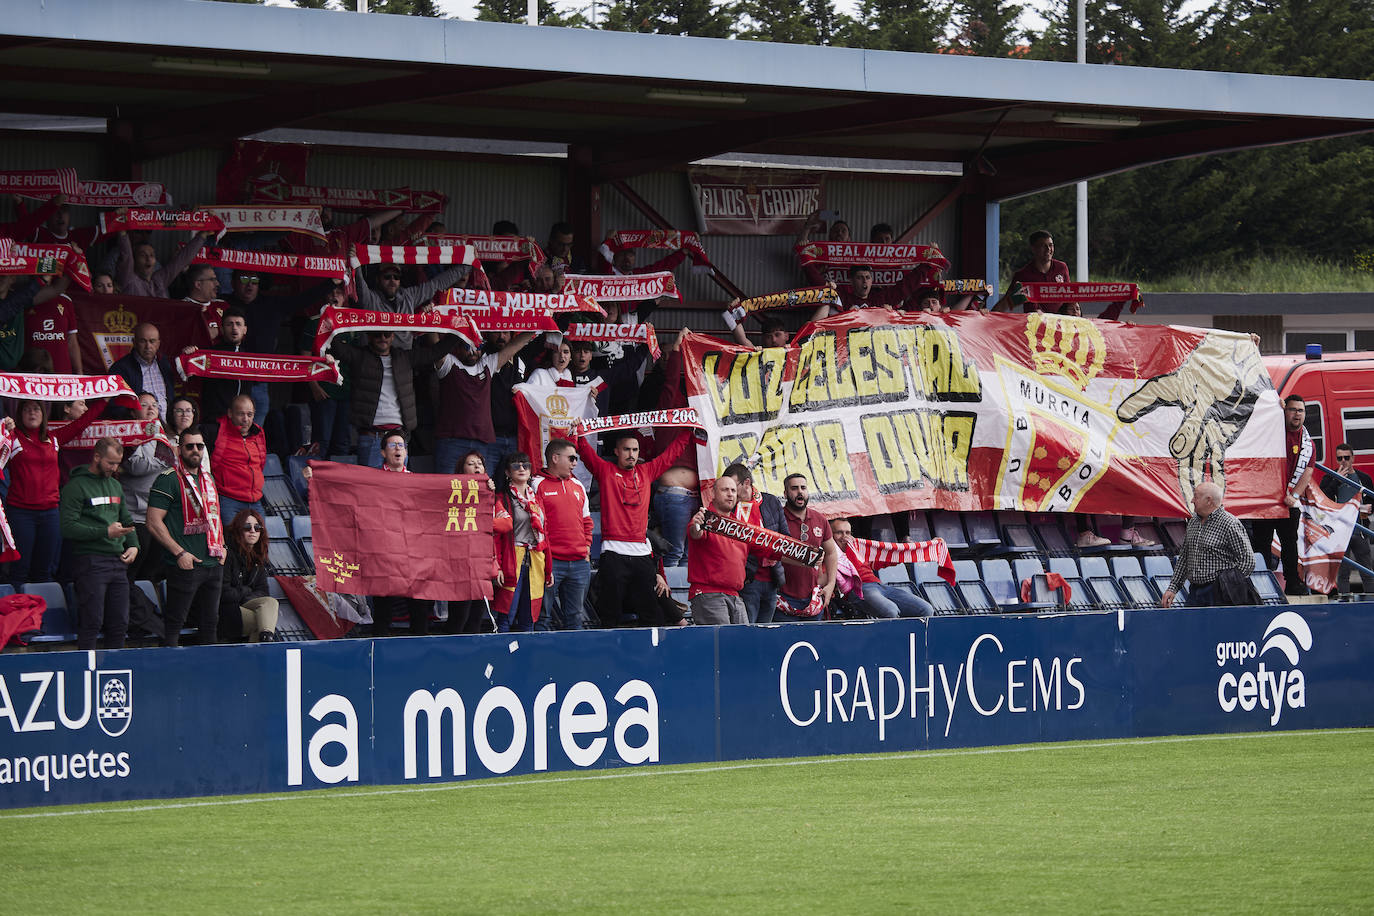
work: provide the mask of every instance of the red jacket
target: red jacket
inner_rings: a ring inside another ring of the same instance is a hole
[[[495,506],[495,517],[493,525],[493,533],[497,567],[501,573],[507,590],[515,587],[520,572],[516,564],[516,547],[513,534],[514,520],[498,494]],[[531,504],[534,532],[539,539],[532,551],[545,554],[545,586],[552,583],[552,570],[548,555],[549,541],[546,532],[547,526],[544,507],[537,492]],[[534,619],[539,617],[535,612]]]
[[[643,542],[647,538],[648,516],[653,483],[667,469],[671,467],[693,438],[690,431],[685,431],[678,440],[649,462],[639,464],[629,470],[623,470],[601,458],[584,438],[577,439],[577,450],[588,469],[597,479],[600,487],[603,541]]]
[[[536,481],[535,490],[544,507],[547,518],[547,535],[553,559],[563,561],[588,560],[593,530],[586,490],[574,476],[565,480],[553,477],[541,477]]]
[[[254,424],[246,438],[226,415],[218,420],[218,432],[212,457],[211,466],[216,486],[221,493],[241,502],[257,502],[262,498],[267,448],[265,434],[261,426]]]

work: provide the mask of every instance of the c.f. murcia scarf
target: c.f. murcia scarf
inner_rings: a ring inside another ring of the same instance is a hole
[[[208,464],[208,457],[204,458],[198,474],[191,474],[178,455],[175,467],[180,487],[183,521],[183,531],[184,535],[205,534],[207,538],[208,552],[212,557],[224,557],[226,553],[218,494]]]
[[[417,333],[437,333],[458,335],[471,349],[478,349],[482,343],[481,332],[472,318],[461,312],[438,310],[417,314],[383,312],[327,306],[322,312],[315,340],[315,353],[323,354],[335,336],[342,333],[385,331],[409,331]]]

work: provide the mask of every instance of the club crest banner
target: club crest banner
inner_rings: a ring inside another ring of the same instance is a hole
[[[752,351],[694,334],[684,342],[689,401],[701,414],[710,446],[697,452],[703,482],[738,460],[753,467],[756,486],[780,496],[788,473],[808,475],[812,501],[828,515],[867,515],[913,509],[1053,511],[1186,517],[1196,485],[1208,478],[1224,483],[1228,510],[1249,517],[1280,517],[1284,467],[1281,407],[1249,335],[1200,329],[1132,326],[1052,314],[1009,315],[962,312],[937,315],[864,308],[814,324],[800,345]]]

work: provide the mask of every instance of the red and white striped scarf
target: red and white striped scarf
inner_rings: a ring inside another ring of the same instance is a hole
[[[940,537],[928,541],[891,543],[852,537],[850,545],[856,558],[876,570],[899,563],[932,562],[937,563],[939,576],[952,586],[956,581],[955,572],[947,545]]]
[[[213,557],[223,557],[226,553],[218,493],[209,466],[208,452],[204,455],[198,474],[193,475],[185,467],[178,454],[175,466],[179,482],[183,517],[183,534],[206,534],[209,555]]]
[[[478,261],[475,249],[468,246],[454,246],[368,245],[359,244],[354,246],[350,259],[351,266],[355,268],[370,264],[397,264],[420,265],[429,264],[460,265],[475,265]]]

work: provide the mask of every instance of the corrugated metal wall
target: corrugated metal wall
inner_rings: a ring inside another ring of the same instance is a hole
[[[899,234],[947,192],[947,186],[933,182],[826,173],[827,207],[838,211],[851,226],[856,239],[866,241],[870,227],[876,222],[889,222]],[[794,287],[804,281],[793,252],[794,238],[770,236],[709,236],[702,241],[713,262],[737,285],[752,296]],[[638,177],[627,182],[633,190],[678,229],[698,228],[685,172],[667,172]],[[650,223],[613,188],[603,189],[603,225],[605,230],[653,228]],[[937,244],[955,263],[952,274],[957,276],[957,208],[947,208],[918,237],[919,244]],[[709,277],[682,270],[678,277],[685,300],[716,300],[728,297]]]
[[[104,178],[104,158],[101,144],[104,137],[96,135],[73,135],[71,139],[52,139],[35,135],[19,137],[9,136],[0,141],[0,169],[47,169],[61,167],[76,167],[79,176],[87,178]],[[11,197],[0,195],[0,221],[14,220],[15,210]],[[76,219],[78,226],[94,220],[94,210],[84,219]]]

